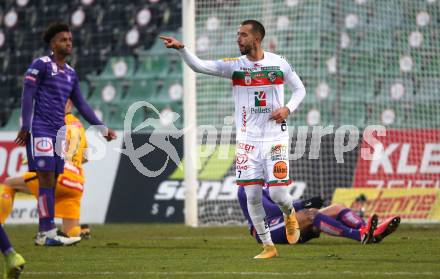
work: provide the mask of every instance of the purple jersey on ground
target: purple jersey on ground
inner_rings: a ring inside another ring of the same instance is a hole
[[[269,188],[263,188],[262,202],[266,215],[267,221],[270,227],[273,227],[284,222],[283,215],[282,211],[279,208],[271,199],[269,193]],[[244,187],[239,187],[238,192],[238,199],[243,213],[248,222],[249,228],[253,227],[253,225],[247,209],[247,199]],[[294,201],[293,205],[296,211],[303,209],[301,201]]]
[[[83,117],[92,125],[103,125],[92,110],[85,101],[80,91],[79,80],[73,68],[66,64],[62,67],[58,66],[54,61],[52,56],[45,56],[35,60],[30,66],[25,75],[22,102],[22,129],[29,131],[40,136],[55,137],[59,129],[64,126],[65,106],[68,98],[70,98],[75,106]]]
[[[272,240],[274,243],[283,244],[288,244],[286,236],[284,220],[282,211],[279,208],[271,199],[269,193],[269,188],[263,188],[262,201],[264,209],[266,213],[266,219],[269,226]],[[248,222],[248,225],[250,233],[255,239],[256,237],[257,242],[261,243],[261,241],[256,233],[256,232],[248,212],[247,203],[247,199],[244,187],[246,186],[239,187],[237,194],[239,202],[243,213]],[[301,235],[298,243],[304,243],[308,241],[313,238],[319,237],[319,232],[316,232],[312,229],[307,229],[301,228]],[[303,205],[303,201],[299,200],[293,202],[293,206],[296,212],[298,212],[304,209]]]

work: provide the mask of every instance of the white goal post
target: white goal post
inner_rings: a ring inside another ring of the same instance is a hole
[[[197,142],[196,95],[196,80],[195,73],[184,63],[183,77],[184,95],[183,103],[184,107],[184,126],[186,130],[184,137],[184,152],[185,158],[184,162],[185,184],[185,202],[184,206],[185,210],[185,225],[194,227],[198,225],[197,200],[197,189],[198,185],[197,176]],[[190,49],[195,50],[195,0],[182,0],[183,18],[182,16],[183,26],[183,43]]]

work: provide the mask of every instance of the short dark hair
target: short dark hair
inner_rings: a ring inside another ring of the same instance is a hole
[[[261,35],[261,39],[263,40],[265,35],[265,29],[264,27],[259,21],[255,20],[246,20],[242,22],[241,25],[251,25],[252,27],[253,32],[258,33]]]
[[[66,23],[59,21],[54,22],[50,23],[44,32],[42,37],[45,43],[50,44],[51,41],[55,35],[61,32],[70,32],[70,28]]]

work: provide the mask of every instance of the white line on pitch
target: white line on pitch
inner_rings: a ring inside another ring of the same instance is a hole
[[[304,276],[308,275],[313,276],[317,276],[321,275],[324,276],[345,274],[346,275],[369,276],[439,276],[440,273],[432,272],[407,272],[403,271],[399,272],[362,272],[354,271],[332,272],[315,272],[311,271],[305,272],[214,272],[174,272],[33,272],[22,272],[30,277],[31,275],[39,276],[43,275],[48,276],[58,276],[62,275],[81,276],[93,275],[98,276],[115,275],[124,276],[155,275],[179,276],[184,275],[193,276],[216,275],[227,275],[250,276]]]
[[[148,239],[157,240],[165,240],[163,239],[170,240],[201,240],[205,237],[209,237],[209,239],[222,239],[226,240],[241,239],[248,239],[248,237],[246,236],[229,236],[231,237],[221,236],[218,237],[214,236],[201,236],[197,237],[148,237]]]

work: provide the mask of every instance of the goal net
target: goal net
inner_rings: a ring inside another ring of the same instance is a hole
[[[197,0],[196,5],[196,54],[203,59],[215,59],[240,56],[235,40],[239,23],[246,19],[255,19],[263,23],[266,29],[264,49],[285,56],[306,86],[307,96],[299,108],[288,120],[291,137],[291,154],[304,154],[290,161],[290,176],[295,182],[290,186],[296,198],[320,195],[330,203],[335,187],[422,188],[440,188],[439,141],[440,111],[440,3],[434,0],[337,0],[333,1],[307,0]],[[238,203],[235,198],[234,134],[230,140],[222,132],[233,126],[232,117],[234,110],[230,80],[197,74],[197,125],[214,125],[217,130],[217,143],[223,143],[226,148],[216,149],[209,157],[201,159],[198,211],[200,225],[240,223],[244,222]],[[378,163],[361,158],[360,148],[367,146],[363,137],[365,129],[373,125],[382,125],[388,134],[381,138],[382,152],[372,154],[380,159]],[[355,127],[359,132],[355,145],[350,151],[348,147],[352,144],[346,124],[351,126],[351,136]],[[201,149],[206,150],[206,135],[199,134]],[[341,139],[340,134],[344,135],[341,145],[336,144],[336,139]],[[227,159],[220,158],[226,149],[228,153]],[[287,99],[292,94],[286,86]]]

